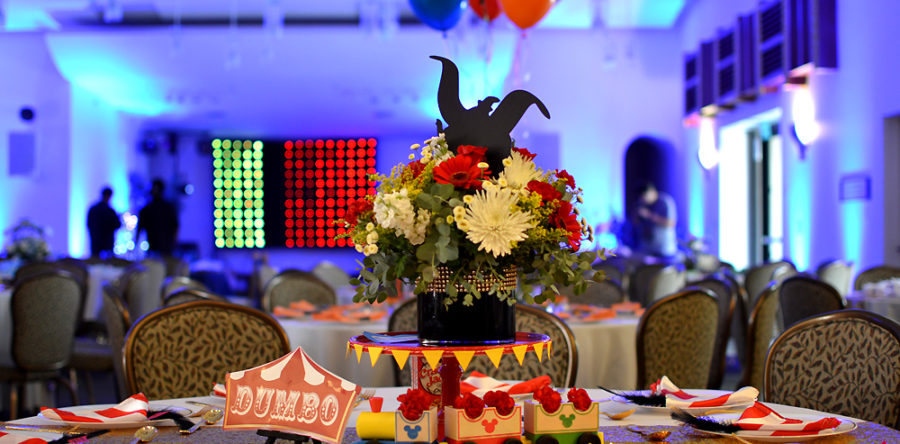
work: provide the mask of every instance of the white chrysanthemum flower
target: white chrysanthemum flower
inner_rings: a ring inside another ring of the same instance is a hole
[[[379,237],[377,233],[378,232],[371,231],[373,232],[369,232],[366,239],[367,243],[372,244],[377,243]]]
[[[471,227],[471,226],[468,221],[467,221],[463,218],[457,220],[457,228],[464,232],[468,231]]]
[[[366,231],[368,231],[370,232],[374,230],[375,228],[375,227],[374,223],[370,222],[366,224]]]
[[[359,244],[356,244],[355,246],[355,250],[360,253],[364,253],[364,246]]]
[[[412,150],[416,150],[420,148],[422,146],[419,144],[412,144],[410,148]]]
[[[502,177],[500,177],[497,181],[497,185],[498,185],[503,188],[507,187],[508,186],[508,182]]]
[[[369,256],[378,253],[378,246],[375,244],[369,244],[365,246],[364,251],[364,255]]]
[[[414,160],[415,158],[415,154],[411,154],[407,157],[411,160]]]
[[[477,164],[478,168],[483,169],[487,169],[489,166],[490,165],[486,162],[480,162]]]
[[[532,180],[540,179],[540,174],[534,162],[524,157],[517,152],[512,152],[511,156],[503,160],[505,166],[504,170],[499,174],[498,179],[505,180],[510,188],[519,189],[523,188]]]
[[[512,243],[526,239],[525,231],[532,227],[531,216],[512,207],[517,203],[517,197],[515,193],[506,189],[482,190],[476,194],[474,200],[469,206],[464,220],[468,223],[467,238],[478,246],[478,250],[490,252],[495,258],[511,253]]]
[[[453,215],[456,217],[461,217],[465,215],[466,211],[465,207],[460,205],[453,208]],[[470,197],[472,196],[468,196],[466,197]]]
[[[472,195],[466,195],[463,197],[463,201],[467,204],[469,204],[474,200],[474,196]]]

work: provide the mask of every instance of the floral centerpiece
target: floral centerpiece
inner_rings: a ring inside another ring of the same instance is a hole
[[[4,233],[8,236],[9,240],[5,248],[6,257],[12,259],[18,259],[24,262],[38,262],[46,260],[50,253],[49,245],[46,239],[47,231],[46,229],[27,220],[23,219],[19,224],[6,230]]]

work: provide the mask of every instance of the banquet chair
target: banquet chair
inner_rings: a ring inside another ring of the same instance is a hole
[[[417,331],[417,297],[412,297],[401,302],[394,310],[391,314],[388,323],[388,332],[413,332]],[[409,386],[411,382],[410,371],[410,366],[406,365],[402,370],[393,362],[395,386]]]
[[[872,267],[862,271],[856,278],[854,282],[854,290],[862,290],[864,285],[868,283],[874,283],[894,278],[900,277],[900,267],[882,265],[878,266]]]
[[[838,310],[844,309],[845,305],[841,295],[829,284],[808,276],[794,276],[781,283],[778,296],[784,329],[803,319]]]
[[[778,261],[776,262],[766,263],[755,266],[748,269],[745,274],[744,285],[747,295],[749,305],[753,305],[760,294],[770,283],[773,279],[773,274],[781,268],[787,267],[794,269],[794,265],[787,261]]]
[[[480,355],[473,358],[464,375],[476,371],[499,380],[526,380],[545,375],[550,376],[553,386],[558,388],[572,387],[576,380],[578,363],[578,351],[573,332],[560,318],[540,308],[522,304],[516,304],[516,330],[548,335],[553,344],[550,355],[539,361],[535,353],[528,353],[520,366],[513,355],[506,355],[501,358],[500,364],[496,369],[487,356]]]
[[[841,260],[833,260],[821,264],[817,269],[816,274],[819,279],[835,288],[841,296],[849,295],[854,266],[853,262],[849,262]]]
[[[830,313],[804,320],[787,329],[772,345],[765,366],[765,397],[766,401],[829,412],[875,422],[894,428],[900,427],[900,326],[885,317],[863,310],[850,309]]]
[[[205,291],[209,291],[205,284],[186,276],[168,276],[163,280],[161,291],[161,300],[165,301],[168,296],[177,290],[184,289],[196,289]]]
[[[330,286],[334,290],[349,285],[350,277],[348,273],[331,262],[324,261],[317,264],[312,270],[312,274]]]
[[[152,277],[144,265],[136,263],[127,268],[126,270],[120,277],[117,284],[122,291],[123,296],[130,313],[134,319],[136,319],[160,307],[163,304],[159,297],[158,288],[160,288],[161,284],[154,286]]]
[[[188,263],[183,259],[171,256],[166,256],[159,258],[165,265],[165,276],[168,277],[182,276],[187,277],[190,273],[190,268]]]
[[[152,288],[157,289],[162,288],[164,281],[167,276],[166,271],[166,264],[161,259],[153,258],[146,258],[140,262],[146,269],[149,276],[149,280],[148,285]],[[162,299],[160,299],[161,304]]]
[[[290,348],[285,332],[275,319],[261,311],[239,305],[215,301],[194,301],[158,309],[135,322],[126,336],[124,351],[126,376],[130,393],[143,392],[150,400],[208,395],[216,383],[222,383],[226,373],[258,366],[272,361],[288,353]]]
[[[27,276],[15,284],[10,301],[10,311],[12,322],[11,356],[0,356],[0,381],[9,383],[11,418],[18,418],[19,403],[25,406],[26,383],[34,381],[54,381],[66,387],[74,404],[78,404],[77,392],[61,372],[70,362],[72,351],[72,345],[78,319],[77,310],[80,304],[80,290],[77,282],[71,274],[61,270]]]
[[[112,353],[116,395],[116,399],[121,399],[133,393],[128,393],[124,368],[124,345],[126,333],[130,327],[132,321],[120,290],[113,284],[109,283],[103,286],[103,318],[107,327],[109,345]]]
[[[163,303],[166,307],[192,301],[205,300],[224,302],[229,302],[226,298],[211,292],[202,289],[181,287],[181,288],[173,290],[169,295],[167,295]]]
[[[733,341],[738,361],[743,367],[746,363],[747,349],[747,337],[749,314],[746,292],[742,285],[737,282],[734,277],[724,270],[720,270],[720,275],[722,279],[729,283],[733,291],[734,309],[731,319],[730,334],[730,340]]]
[[[607,279],[612,279],[619,283],[622,288],[627,288],[625,284],[625,279],[628,277],[623,268],[620,268],[619,264],[604,261],[593,265],[593,269],[597,271],[603,271]]]
[[[569,302],[574,303],[601,306],[611,306],[612,304],[619,303],[625,300],[625,292],[619,282],[611,278],[607,277],[608,278],[600,282],[590,281],[587,282],[587,288],[583,294],[569,296]]]
[[[663,268],[653,275],[647,290],[646,303],[648,305],[673,293],[684,287],[686,280],[685,267],[678,263],[677,265],[670,265]]]
[[[637,347],[638,389],[644,389],[663,376],[667,376],[675,383],[682,387],[705,388],[709,386],[718,321],[718,303],[715,298],[707,289],[693,288],[681,291],[654,302],[642,315],[637,330]]]
[[[639,303],[645,307],[651,302],[648,296],[650,285],[654,275],[667,266],[664,264],[645,264],[639,266],[633,271],[629,277],[629,283],[627,288],[630,301]]]
[[[736,291],[732,284],[722,276],[713,275],[704,279],[687,283],[688,287],[696,287],[705,289],[715,295],[718,303],[718,320],[713,357],[709,381],[709,388],[720,389],[724,377],[726,360],[726,351],[731,330],[731,323],[734,315],[736,303]]]
[[[304,300],[315,305],[336,305],[336,295],[333,289],[312,274],[304,271],[288,269],[283,271],[270,280],[265,289],[262,300],[263,311],[270,312],[277,306],[287,307],[293,302]]]
[[[739,386],[752,386],[758,389],[763,388],[765,362],[768,349],[773,340],[777,337],[778,286],[773,284],[763,290],[757,299],[750,314],[747,331],[746,356],[743,364],[742,375]]]

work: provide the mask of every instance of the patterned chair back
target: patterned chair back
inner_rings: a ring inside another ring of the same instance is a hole
[[[16,282],[10,301],[10,310],[12,321],[11,355],[17,367],[26,371],[53,371],[61,369],[68,364],[71,357],[81,298],[79,284],[70,273],[60,270],[29,275]]]
[[[779,301],[784,327],[787,328],[801,320],[810,317],[846,308],[843,299],[836,289],[826,283],[807,276],[794,276],[784,281],[779,287]]]
[[[177,290],[184,289],[194,289],[206,291],[210,291],[207,286],[201,282],[186,276],[168,276],[163,282],[161,290],[161,300],[164,301],[171,294]]]
[[[891,266],[885,266],[883,265],[870,268],[863,271],[857,276],[854,282],[854,290],[862,290],[865,284],[883,281],[888,279],[900,277],[900,268]]]
[[[695,288],[681,291],[657,301],[647,309],[641,318],[637,331],[638,389],[644,389],[663,376],[667,376],[676,384],[682,387],[701,388],[708,388],[718,322],[718,303],[713,295],[703,289]]]
[[[750,315],[747,332],[746,359],[744,363],[740,387],[749,385],[758,388],[763,387],[765,362],[769,346],[778,334],[777,314],[778,310],[778,296],[777,285],[771,285],[763,290],[756,302]]]
[[[579,295],[574,295],[569,298],[569,302],[600,306],[608,306],[625,300],[625,291],[618,281],[608,277],[608,278],[600,282],[588,281],[586,291]]]
[[[154,286],[152,277],[146,267],[140,264],[133,264],[127,268],[118,280],[118,285],[122,292],[126,304],[133,319],[136,319],[160,307],[162,303],[157,290],[161,286],[161,282]]]
[[[129,396],[133,393],[127,393],[126,378],[124,368],[124,349],[125,335],[131,325],[131,318],[120,291],[115,285],[107,284],[103,286],[103,297],[102,314],[107,328],[109,344],[112,352],[113,360],[113,368],[116,380],[118,393],[120,396]]]
[[[138,320],[130,329],[125,339],[125,369],[130,393],[143,392],[150,400],[208,395],[215,383],[222,383],[227,372],[251,368],[274,360],[288,353],[290,348],[285,332],[275,319],[261,311],[233,304],[213,301],[194,301],[159,309]]]
[[[78,286],[80,302],[77,310],[79,325],[83,317],[83,309],[87,296],[89,276],[89,272],[87,266],[76,259],[68,258],[65,260],[60,260],[53,262],[40,262],[30,263],[23,265],[17,269],[14,278],[14,282],[25,280],[32,276],[49,273],[54,273],[62,270],[75,280]]]
[[[716,389],[720,388],[724,377],[725,367],[726,351],[736,304],[736,289],[732,286],[731,282],[720,276],[711,276],[701,280],[689,283],[688,285],[705,289],[715,295],[718,303],[718,323],[709,383],[709,387]]]
[[[207,300],[212,301],[229,302],[226,298],[211,292],[202,289],[190,288],[179,288],[170,293],[165,299],[163,303],[166,307],[192,301],[200,301]]]
[[[656,301],[676,292],[685,286],[686,278],[684,266],[680,265],[669,265],[659,270],[652,278],[647,291],[647,295],[646,304],[649,305]]]
[[[816,274],[819,279],[835,288],[841,296],[849,295],[854,266],[853,262],[848,262],[841,260],[833,260],[822,264],[817,269]]]
[[[336,294],[332,288],[310,273],[298,270],[284,270],[269,281],[265,288],[262,300],[262,309],[269,313],[277,306],[288,307],[291,302],[304,300],[315,305],[334,305],[337,301]]]
[[[765,364],[765,397],[767,401],[824,411],[876,422],[892,428],[900,428],[900,326],[885,317],[863,310],[842,310],[799,322],[788,329],[773,344]]]

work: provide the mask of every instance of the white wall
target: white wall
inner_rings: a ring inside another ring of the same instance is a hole
[[[898,190],[884,190],[883,119],[900,112],[900,89],[895,86],[900,72],[900,60],[896,58],[895,31],[900,25],[900,3],[893,0],[869,0],[864,2],[838,2],[838,69],[833,72],[817,72],[811,77],[809,86],[815,101],[818,121],[822,126],[822,134],[810,147],[805,160],[801,160],[793,143],[787,140],[784,152],[786,254],[802,268],[813,268],[823,260],[840,257],[856,262],[857,270],[884,262],[884,240],[883,205],[884,193]],[[713,36],[717,27],[730,24],[738,14],[753,11],[757,4],[756,0],[739,0],[728,2],[713,0],[698,0],[689,7],[680,24],[683,50],[696,50],[701,39]],[[782,130],[788,130],[793,119],[790,110],[792,92],[783,91],[759,98],[756,103],[740,104],[736,110],[717,115],[717,124],[722,126],[776,107],[783,108]],[[869,200],[839,201],[838,194],[840,176],[859,172],[868,174],[872,181],[872,194]],[[692,215],[711,222],[710,215],[717,214],[715,191],[708,188],[699,192],[692,190],[690,194],[704,200],[703,215]],[[697,149],[697,132],[687,128],[684,132],[685,146],[693,158]],[[687,169],[694,179],[706,176],[695,162],[688,161]],[[692,179],[692,183],[711,183],[700,180]]]

